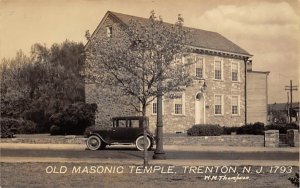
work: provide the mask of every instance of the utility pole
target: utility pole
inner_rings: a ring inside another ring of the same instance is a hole
[[[156,129],[157,127],[156,134],[156,148],[154,152],[153,159],[157,159],[162,160],[166,159],[166,156],[163,147],[163,126],[162,107],[162,94],[163,96],[162,87],[162,79],[161,81],[162,75],[162,63],[160,60],[158,63],[159,77],[158,83],[157,104],[157,122]]]
[[[290,110],[289,112],[290,104],[289,95],[290,95],[288,91],[287,93],[287,103],[286,107],[288,119],[287,121],[290,121]]]
[[[285,90],[289,91],[290,95],[290,103],[289,103],[290,105],[288,113],[289,111],[289,123],[293,122],[292,121],[291,111],[292,109],[292,104],[293,100],[292,102],[293,91],[297,91],[298,90],[298,86],[293,86],[292,81],[293,80],[290,80],[290,84],[289,86],[285,86]]]

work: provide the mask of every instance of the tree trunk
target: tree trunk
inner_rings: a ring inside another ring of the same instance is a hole
[[[144,168],[148,166],[148,151],[147,151],[148,149],[146,148],[147,136],[147,123],[148,123],[145,118],[146,116],[146,104],[142,104],[142,114],[144,118],[143,123],[143,130],[144,146],[144,152],[143,150],[144,158],[144,162],[143,164]]]

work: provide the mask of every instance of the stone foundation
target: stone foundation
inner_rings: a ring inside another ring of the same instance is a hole
[[[185,134],[173,134],[171,135],[164,135],[164,145],[196,145],[200,147],[203,146],[219,146],[248,147],[264,147],[264,135],[233,135],[211,136],[188,136]],[[17,135],[17,138],[9,138],[1,139],[1,143],[19,143],[42,144],[80,144],[85,145],[85,141],[86,139],[81,136],[54,136],[30,137],[26,135],[22,136]]]
[[[168,136],[164,137],[164,144],[167,145],[196,145],[200,147],[203,146],[221,146],[248,147],[264,147],[264,136],[262,135],[223,135],[221,136],[172,136],[168,137]]]

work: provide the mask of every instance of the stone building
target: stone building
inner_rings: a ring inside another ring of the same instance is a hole
[[[171,99],[164,98],[163,103],[164,132],[184,132],[194,124],[218,124],[224,126],[240,126],[247,123],[247,118],[252,117],[247,114],[247,97],[253,102],[255,98],[247,96],[247,75],[253,72],[252,69],[247,71],[247,66],[252,55],[220,34],[199,29],[189,28],[193,34],[189,46],[193,52],[184,57],[183,61],[192,61],[191,71],[195,79],[193,84],[182,93],[181,98]],[[95,101],[98,105],[98,116],[96,122],[101,122],[106,121],[113,116],[132,115],[137,113],[127,105],[121,105],[119,101],[121,97],[116,97],[116,93],[105,93],[105,89],[98,88],[94,83],[86,82],[86,102],[90,103]],[[94,32],[91,37],[97,35],[103,37],[110,37],[114,34],[112,25],[115,23],[128,24],[130,20],[136,20],[140,22],[147,22],[147,19],[108,11]],[[147,107],[147,115],[150,120],[150,127],[154,131],[156,122],[156,99]],[[267,76],[265,76],[265,82],[267,82]],[[264,110],[267,112],[267,105]],[[264,106],[260,107],[263,111]],[[251,121],[256,120],[253,117]],[[267,92],[265,84],[264,86]]]

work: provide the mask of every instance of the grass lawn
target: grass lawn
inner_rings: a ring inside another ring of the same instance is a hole
[[[171,174],[164,174],[163,172],[149,173],[131,173],[129,166],[123,166],[124,170],[120,173],[100,173],[102,168],[99,167],[106,167],[111,170],[118,165],[113,165],[97,163],[1,163],[1,188],[10,187],[77,187],[109,187],[118,188],[151,187],[155,188],[162,187],[168,188],[181,187],[211,187],[226,187],[230,188],[239,187],[276,187],[280,188],[297,187],[292,185],[288,178],[294,176],[294,171],[299,171],[299,167],[293,167],[293,173],[268,173],[260,174],[256,173],[246,174],[251,179],[247,180],[238,180],[235,182],[231,180],[216,180],[212,181],[204,179],[204,176],[211,174],[191,173],[184,173],[181,166],[175,167],[175,173]],[[98,167],[98,173],[92,173],[92,167]],[[228,177],[237,175],[232,173],[225,173]],[[90,173],[86,173],[83,168],[87,166]],[[213,174],[214,175],[225,175],[220,172]],[[78,171],[74,173],[72,173],[73,168],[77,169]],[[236,167],[241,171],[242,167]],[[60,169],[64,173],[58,173]],[[54,172],[53,170],[56,165],[56,169]],[[47,169],[49,173],[45,173]],[[79,172],[79,166],[81,168]]]

